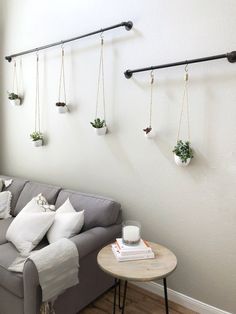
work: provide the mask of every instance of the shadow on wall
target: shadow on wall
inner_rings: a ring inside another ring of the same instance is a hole
[[[0,36],[1,40],[0,51],[0,73],[3,73],[3,69],[5,60],[4,58],[5,36],[5,20],[6,22],[8,4],[7,1],[0,1]],[[4,141],[3,142],[4,126],[4,119],[3,121],[4,110],[3,108],[4,98],[6,94],[3,89],[4,83],[4,78],[1,74],[0,77],[0,172],[1,174],[2,164],[2,159],[3,157],[1,153],[4,149],[3,145]]]
[[[0,66],[0,73],[2,73],[3,59],[3,51],[4,35],[4,31],[3,12],[3,2],[0,2],[0,36],[1,40],[0,51],[0,61],[1,59]],[[2,109],[3,105],[3,90],[2,92],[3,86],[3,78],[1,74],[0,79],[0,120],[3,115]],[[1,120],[0,127],[0,149],[0,171],[1,173],[2,157],[1,152],[3,147],[2,146],[2,137],[3,129],[2,131],[3,125],[2,121]]]

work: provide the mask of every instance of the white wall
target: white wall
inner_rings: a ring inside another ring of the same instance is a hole
[[[169,280],[170,288],[225,310],[236,313],[235,297],[236,293],[236,230],[235,226],[236,140],[236,64],[232,65],[225,60],[221,60],[189,66],[190,80],[189,92],[191,124],[191,139],[195,152],[195,158],[187,169],[178,168],[173,161],[172,149],[176,139],[179,110],[182,93],[184,67],[179,67],[161,70],[155,73],[158,82],[154,92],[154,125],[158,135],[155,140],[146,140],[141,129],[147,126],[149,94],[149,73],[142,73],[129,80],[124,78],[123,71],[127,69],[223,53],[235,49],[236,2],[232,0],[187,1],[141,0],[99,1],[51,0],[29,1],[5,0],[5,27],[4,54],[12,53],[81,34],[131,19],[134,23],[134,29],[129,32],[119,29],[105,33],[105,65],[107,112],[107,122],[110,132],[104,137],[97,137],[88,122],[94,118],[99,50],[99,35],[66,45],[66,60],[67,94],[73,109],[70,114],[58,115],[54,104],[57,99],[60,51],[56,48],[40,53],[42,128],[48,139],[48,144],[42,148],[33,148],[28,137],[34,127],[34,97],[35,55],[30,55],[22,58],[21,78],[25,98],[23,106],[18,108],[11,107],[5,97],[1,111],[2,142],[1,151],[1,172],[57,184],[87,192],[111,196],[122,203],[125,218],[132,218],[141,221],[143,228],[143,237],[166,245],[176,253],[179,263],[178,268]],[[12,74],[12,65],[4,61],[2,95],[11,88]]]

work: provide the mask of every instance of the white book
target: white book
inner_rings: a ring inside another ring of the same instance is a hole
[[[122,238],[117,238],[116,240],[116,244],[118,247],[121,255],[123,256],[127,256],[137,254],[143,254],[152,253],[152,249],[151,248],[145,241],[141,239],[139,244],[130,246],[124,244]]]
[[[122,256],[120,253],[118,248],[116,244],[112,244],[112,250],[117,260],[121,262],[124,261],[138,260],[142,260],[147,259],[154,258],[155,256],[153,252],[138,254],[126,256]]]

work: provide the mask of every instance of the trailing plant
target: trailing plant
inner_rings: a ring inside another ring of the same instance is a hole
[[[11,100],[20,99],[20,97],[16,94],[14,92],[10,93],[8,91],[8,99]]]
[[[95,128],[102,128],[106,126],[105,121],[106,120],[102,120],[99,118],[97,118],[93,121],[95,122],[90,122],[91,125]]]
[[[188,158],[192,159],[194,157],[193,155],[193,151],[191,147],[190,147],[191,145],[189,141],[183,142],[182,140],[178,140],[176,146],[174,148],[173,152],[180,158],[183,163],[186,163]]]
[[[56,106],[61,107],[67,106],[66,105],[66,103],[64,102],[58,102],[57,101]]]
[[[32,133],[31,132],[30,136],[32,140],[32,141],[43,140],[43,134],[40,132],[36,132],[36,131]]]

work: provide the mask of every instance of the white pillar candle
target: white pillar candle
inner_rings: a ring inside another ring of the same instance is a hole
[[[123,240],[129,242],[134,242],[139,241],[140,237],[140,228],[136,226],[131,226],[131,225],[129,226],[124,226],[123,229]]]

